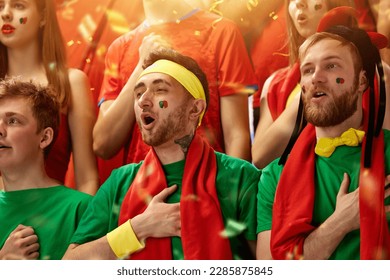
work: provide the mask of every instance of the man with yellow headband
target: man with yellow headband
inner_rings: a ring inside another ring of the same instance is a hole
[[[246,161],[214,151],[208,143],[196,132],[208,105],[208,84],[205,75],[195,61],[172,50],[162,49],[151,54],[144,64],[145,69],[136,80],[134,90],[134,112],[144,142],[152,148],[140,164],[129,164],[114,171],[97,193],[82,220],[65,255],[66,259],[112,259],[119,258],[144,259],[253,259],[256,240],[256,201],[257,185],[260,173],[256,168]]]

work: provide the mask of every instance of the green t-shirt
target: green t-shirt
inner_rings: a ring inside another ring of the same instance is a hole
[[[242,234],[230,237],[230,243],[234,259],[248,259],[253,257],[249,251],[246,240],[256,240],[256,200],[257,186],[260,174],[260,171],[248,162],[238,159],[216,152],[217,168],[216,188],[225,225],[229,219],[245,225],[246,227]],[[115,170],[107,180],[101,187],[90,204],[75,234],[72,239],[71,243],[82,244],[100,238],[118,226],[118,221],[120,206],[127,191],[134,179],[142,163],[136,164],[130,164]],[[179,202],[180,198],[182,178],[184,170],[184,161],[181,161],[163,166],[169,186],[176,184],[178,185],[178,190],[168,198],[168,203]],[[173,237],[172,240],[173,259],[183,259],[183,255],[180,237]]]
[[[356,190],[358,185],[360,169],[361,147],[339,146],[329,158],[316,156],[315,197],[312,225],[318,226],[322,223],[335,211],[336,199],[343,178],[343,174],[347,173],[350,178],[349,192]],[[283,167],[284,166],[278,165],[279,158],[264,168],[259,183],[257,198],[257,233],[271,229],[272,219],[272,208],[276,189]],[[331,256],[330,259],[360,259],[360,231],[356,230],[347,234]],[[390,145],[386,145],[390,140],[390,131],[384,129],[385,153],[385,174],[390,174]],[[390,205],[390,198],[384,202]],[[294,182],[292,182],[290,187],[294,187]],[[390,228],[390,218],[388,215],[389,226]]]
[[[0,230],[0,246],[2,247],[11,232],[20,224],[33,227],[35,233],[38,237],[38,241],[40,246],[39,253],[39,259],[48,259],[57,260],[61,259],[70,243],[70,240],[82,216],[85,211],[92,196],[63,186],[54,186],[56,187],[29,189],[28,190],[10,191],[0,191],[0,219],[1,223]]]

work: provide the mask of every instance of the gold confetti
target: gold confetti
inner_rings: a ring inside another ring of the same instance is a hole
[[[278,16],[274,11],[270,13],[269,16],[271,18],[274,20],[277,20],[278,18]]]
[[[89,42],[92,41],[92,37],[97,27],[97,26],[94,20],[90,14],[86,14],[82,19],[77,29],[83,38],[84,40]]]
[[[111,77],[117,78],[119,76],[118,71],[118,65],[116,64],[114,64],[110,67],[105,69],[104,74],[106,75],[113,76]]]
[[[69,46],[69,47],[73,45],[74,45],[75,41],[74,43],[74,40],[71,40],[67,42],[67,46]]]
[[[194,33],[195,36],[200,36],[201,34],[201,32],[196,30]]]
[[[110,26],[113,31],[119,34],[124,34],[130,31],[128,22],[127,21],[126,17],[122,14],[116,11],[112,10],[107,10],[106,12],[108,20]]]

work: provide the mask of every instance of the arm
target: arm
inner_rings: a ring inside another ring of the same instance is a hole
[[[390,5],[390,1],[386,0],[369,0],[369,3],[374,16],[376,21],[376,26],[377,32],[378,32],[384,35],[388,38],[390,38],[390,22],[389,17]],[[390,41],[389,44],[385,49],[380,50],[382,58],[387,64],[390,64]]]
[[[359,188],[348,194],[349,179],[348,175],[344,173],[344,178],[340,186],[339,192],[337,196],[336,204],[336,208],[333,214],[306,238],[304,244],[304,259],[328,259],[345,236],[345,235],[353,230],[359,229],[360,225],[359,212]]]
[[[267,230],[267,231],[258,232],[257,239],[256,258],[259,260],[272,260],[272,254],[271,256],[270,246],[271,230]]]
[[[134,232],[137,238],[142,241],[150,237],[161,238],[159,237],[180,236],[181,232],[180,215],[180,203],[170,204],[163,203],[165,199],[176,190],[176,186],[172,186],[162,191],[152,199],[146,210],[129,221]],[[117,258],[109,243],[106,235],[98,239],[81,245],[75,244],[71,244],[68,248],[63,258],[64,259],[115,259]]]
[[[386,105],[384,121],[383,126],[384,129],[390,129],[390,65],[386,63],[383,61],[384,76],[386,83],[385,81],[386,93]]]
[[[274,122],[273,120],[267,102],[267,95],[270,84],[273,78],[273,74],[267,80],[264,85],[262,92],[260,104],[260,117],[254,140],[252,147],[252,151],[253,163],[259,168],[263,168],[273,160],[281,156],[288,143],[289,140],[294,129],[299,102],[299,94],[293,101]]]
[[[0,251],[0,260],[7,260],[14,259],[12,260],[22,259],[33,260],[39,258],[39,247],[38,238],[34,231],[32,227],[22,225],[18,225],[10,234]]]
[[[78,190],[94,195],[98,189],[99,181],[96,159],[92,147],[92,131],[95,120],[95,111],[93,107],[92,96],[87,76],[82,71],[74,69],[69,69],[69,77],[71,88],[71,101],[68,112],[68,121],[71,135],[73,159],[74,163],[76,185]]]
[[[124,87],[123,87],[115,101],[106,101],[101,104],[97,121],[93,130],[93,148],[96,154],[104,159],[108,159],[112,157],[122,148],[129,136],[135,122],[133,89],[140,74],[143,70],[142,66],[144,59],[148,56],[151,51],[168,45],[161,37],[153,34],[144,37],[142,44],[139,49],[140,57],[138,63]]]
[[[249,161],[251,157],[250,152],[250,141],[249,124],[248,101],[247,95],[243,94],[234,94],[232,95],[221,97],[221,119],[224,138],[225,150],[226,154],[235,157],[241,158]]]

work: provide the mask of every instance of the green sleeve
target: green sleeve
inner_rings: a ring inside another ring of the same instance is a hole
[[[278,165],[279,159],[276,159],[267,166],[262,170],[262,174],[260,178],[258,186],[257,199],[257,233],[264,231],[271,230],[272,222],[272,211],[276,189],[283,167],[284,166]]]

